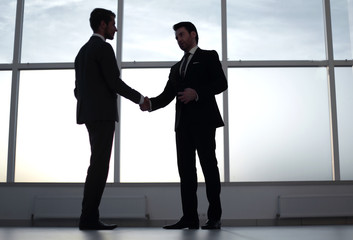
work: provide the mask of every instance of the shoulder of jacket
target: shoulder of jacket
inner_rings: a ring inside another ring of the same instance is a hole
[[[216,50],[209,50],[199,49],[200,51],[200,53],[206,54],[210,54],[215,55],[213,54],[218,54]]]
[[[104,42],[101,38],[94,36],[93,35],[90,39],[90,42],[98,46],[111,47],[111,45],[105,41]]]
[[[177,68],[180,64],[181,61],[176,62],[174,65],[172,65],[171,69],[173,69]]]

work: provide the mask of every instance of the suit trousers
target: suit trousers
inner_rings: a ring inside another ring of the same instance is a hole
[[[110,160],[115,127],[115,121],[95,121],[86,123],[86,125],[89,135],[91,150],[90,164],[88,168],[84,189],[82,205],[81,221],[87,223],[96,222],[99,218],[99,207],[109,171],[109,164]]]
[[[209,220],[220,220],[222,212],[220,197],[221,188],[219,170],[215,152],[216,146],[215,137],[216,129],[211,127],[197,126],[187,126],[176,130],[177,160],[180,179],[180,185],[181,195],[183,214],[183,218],[191,221],[198,220],[198,213],[197,209],[198,205],[197,194],[197,176],[195,151],[197,151],[205,180],[207,197],[209,204],[207,215]]]

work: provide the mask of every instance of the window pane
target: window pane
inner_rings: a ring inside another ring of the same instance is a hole
[[[18,126],[15,177],[15,182],[84,182],[90,157],[90,148],[87,131],[84,125],[76,125],[76,100],[73,93],[74,85],[74,71],[70,70],[57,71],[55,70],[47,71],[21,71],[19,99]],[[111,182],[113,178],[112,170],[109,176]]]
[[[121,107],[121,182],[179,182],[179,178],[177,166],[175,140],[174,124],[175,116],[175,102],[174,100],[166,107],[150,113],[140,111],[139,106],[122,97]],[[169,73],[169,69],[127,69],[123,71],[123,78],[126,83],[148,97],[154,97],[160,94],[164,89]],[[224,180],[223,147],[223,129],[219,128],[216,133],[217,149],[217,155],[221,177]],[[197,157],[198,181],[204,181],[202,171]],[[223,106],[219,105],[220,109]]]
[[[13,58],[14,35],[15,29],[16,6],[16,0],[9,0],[5,1],[1,1],[0,15],[0,34],[1,38],[0,45],[0,63],[11,63]]]
[[[97,5],[97,1],[91,0],[84,1],[70,0],[57,1],[35,0],[25,0],[23,39],[22,62],[73,62],[76,55],[82,45],[87,42],[92,33],[89,23],[89,17],[91,12]],[[98,6],[111,10],[116,13],[117,5],[117,0],[100,0]],[[115,47],[115,42],[111,42]]]
[[[325,59],[324,26],[322,0],[313,0],[309,1],[305,0],[275,0],[271,1],[261,0],[253,0],[251,1],[227,1],[228,53],[229,59],[236,60],[312,60]]]
[[[330,2],[331,4],[331,11],[332,25],[333,39],[334,55],[335,59],[353,59],[352,45],[353,47],[353,29],[352,31],[353,25],[353,1],[341,0],[335,0]]]
[[[338,123],[339,148],[340,162],[341,180],[353,180],[353,150],[352,146],[353,138],[353,98],[352,94],[353,88],[353,77],[352,68],[336,68],[335,70],[337,101]]]
[[[7,174],[7,159],[8,147],[9,127],[10,104],[11,88],[11,72],[5,71],[0,71],[0,134],[0,182],[5,182]]]
[[[287,181],[318,180],[332,180],[331,163],[330,129],[329,118],[327,76],[326,68],[288,68],[272,69],[268,68],[262,69],[250,68],[252,69],[229,69],[229,116],[230,138],[230,171],[231,181]]]
[[[181,59],[182,55],[181,51],[175,39],[175,34],[173,29],[173,25],[182,21],[189,21],[193,22],[197,29],[200,38],[199,43],[200,47],[206,49],[214,49],[221,55],[221,6],[219,0],[197,0],[193,1],[185,0],[148,0],[129,0],[124,2],[124,8],[123,57],[123,61],[168,61]]]

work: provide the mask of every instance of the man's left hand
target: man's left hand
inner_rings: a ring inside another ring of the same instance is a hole
[[[182,92],[178,92],[178,101],[179,99],[182,103],[186,104],[190,102],[191,101],[196,100],[198,96],[195,90],[191,88],[187,88]]]

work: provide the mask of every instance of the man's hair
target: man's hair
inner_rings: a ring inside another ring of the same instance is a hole
[[[89,21],[90,21],[90,25],[93,31],[96,33],[100,25],[101,21],[104,21],[108,26],[108,24],[111,20],[112,16],[114,19],[116,15],[112,12],[112,11],[100,8],[95,8],[91,13]]]
[[[185,28],[190,34],[193,30],[196,34],[196,43],[198,43],[199,38],[197,30],[193,23],[189,22],[180,22],[176,24],[173,27],[174,31],[177,31],[179,28],[184,27],[185,27]]]

